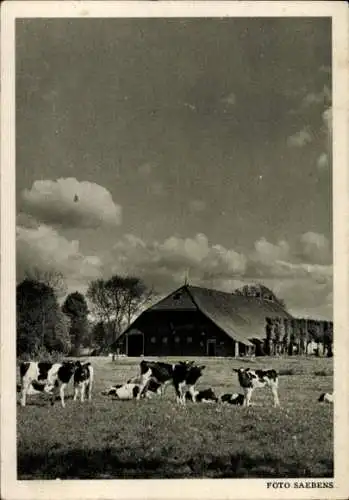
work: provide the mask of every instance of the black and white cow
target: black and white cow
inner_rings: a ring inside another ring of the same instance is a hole
[[[116,385],[112,386],[107,390],[101,393],[104,395],[117,397],[117,399],[124,400],[131,400],[136,398],[139,392],[139,385],[135,383],[129,382],[130,383]]]
[[[92,388],[94,376],[94,371],[93,367],[89,361],[81,365],[80,361],[76,361],[76,367],[74,373],[74,402],[77,398],[80,390],[80,399],[82,403],[84,401],[85,395],[87,396],[90,401],[92,397]]]
[[[214,403],[218,402],[218,398],[214,392],[211,388],[199,391],[195,391],[195,400],[196,402],[209,403]],[[193,401],[194,401],[192,395],[188,390],[185,395],[186,400]]]
[[[204,365],[199,366],[195,365],[193,361],[189,362],[181,362],[172,364],[161,362],[155,362],[143,360],[140,364],[140,378],[141,376],[140,391],[136,399],[140,399],[143,393],[147,391],[147,384],[152,380],[153,380],[160,384],[164,389],[166,385],[172,383],[176,392],[178,402],[185,404],[185,387],[192,394],[192,398],[195,403],[196,397],[195,385],[198,379],[200,378],[205,367]]]
[[[130,379],[126,384],[120,384],[111,386],[107,390],[102,392],[103,395],[109,396],[113,396],[121,400],[129,400],[137,398],[139,391],[140,387],[140,383],[139,378]],[[152,380],[150,380],[147,387],[147,391],[144,391],[142,397],[153,397],[150,395],[158,394],[161,388],[160,384]]]
[[[321,402],[329,403],[333,404],[334,400],[334,393],[322,393],[319,398],[318,401]]]
[[[29,395],[41,393],[45,393],[51,395],[51,404],[54,404],[55,394],[55,389],[59,390],[62,407],[65,407],[64,396],[65,389],[72,377],[76,368],[76,363],[71,361],[59,363],[41,362],[22,362],[20,366],[21,388],[21,405],[26,406],[26,396]]]
[[[270,387],[273,395],[274,402],[274,406],[280,406],[278,394],[278,376],[277,372],[273,369],[267,370],[252,370],[249,368],[241,368],[239,369],[234,369],[232,370],[238,373],[238,377],[239,383],[244,392],[244,397],[243,406],[250,406],[250,402],[253,391],[257,388],[264,387]]]
[[[244,402],[244,395],[242,394],[235,393],[231,394],[229,393],[225,393],[227,394],[223,394],[220,398],[220,400],[222,403],[226,403],[228,404],[242,406]]]

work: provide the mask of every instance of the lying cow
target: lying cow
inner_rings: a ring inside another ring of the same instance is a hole
[[[102,392],[102,395],[113,396],[121,400],[129,400],[137,398],[140,389],[140,385],[136,378],[130,380],[125,384],[120,384],[112,386],[107,390]],[[151,394],[159,394],[160,385],[152,380],[150,380],[147,391],[143,393],[142,397],[151,397]]]
[[[76,367],[74,373],[74,401],[76,400],[80,390],[80,398],[82,403],[84,401],[85,395],[88,396],[88,399],[91,400],[92,394],[92,387],[94,376],[94,372],[93,367],[90,362],[82,364],[77,360]]]
[[[233,405],[237,405],[242,406],[244,402],[244,395],[242,394],[235,393],[231,394],[228,393],[224,394],[220,397],[220,401],[223,403],[225,403]]]
[[[196,402],[209,403],[215,403],[219,400],[218,399],[213,390],[211,388],[209,389],[199,391],[195,391],[195,400]],[[194,401],[193,396],[188,390],[185,395],[186,400],[193,401]]]
[[[194,402],[196,401],[196,397],[195,384],[201,376],[205,366],[197,366],[192,362],[181,362],[173,364],[158,362],[147,361],[143,360],[140,364],[140,374],[141,380],[140,387],[140,391],[137,396],[137,399],[140,399],[143,393],[147,391],[147,384],[152,380],[154,380],[161,385],[164,389],[166,385],[172,383],[176,392],[178,402],[185,404],[185,387],[189,391]]]
[[[21,406],[26,406],[26,396],[32,394],[45,393],[51,395],[51,404],[53,404],[55,399],[55,390],[59,389],[60,396],[62,407],[65,407],[64,396],[64,392],[67,385],[71,379],[77,366],[75,362],[69,361],[60,363],[40,362],[30,361],[32,362],[22,362],[20,366],[21,388]]]
[[[334,400],[334,394],[332,393],[322,393],[319,398],[318,401],[321,402],[329,403],[333,404]]]
[[[280,406],[278,394],[278,376],[277,372],[273,369],[267,370],[252,370],[249,368],[241,368],[239,369],[234,369],[232,370],[238,373],[238,377],[239,383],[244,392],[244,397],[243,406],[250,406],[250,402],[253,391],[257,388],[264,387],[270,387],[273,395],[274,403],[274,407]]]
[[[112,386],[107,390],[101,393],[104,395],[113,396],[121,400],[131,400],[136,398],[139,392],[139,385],[134,383],[128,383],[124,384],[121,384]]]

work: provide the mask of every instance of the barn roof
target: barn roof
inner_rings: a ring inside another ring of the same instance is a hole
[[[219,291],[193,286],[189,286],[188,290],[200,310],[207,315],[221,328],[229,333],[228,328],[235,336],[237,335],[243,339],[265,339],[265,317],[272,317],[291,318],[292,316],[282,307],[278,304],[269,300],[255,297],[247,297]]]
[[[291,318],[292,316],[286,312],[284,308],[275,302],[255,297],[247,297],[211,289],[203,288],[196,286],[184,285],[167,296],[142,313],[136,321],[144,314],[153,311],[179,310],[178,311],[198,310],[208,318],[233,339],[247,345],[251,345],[251,339],[265,339],[265,317],[272,317]],[[125,331],[125,333],[134,327],[134,322]]]

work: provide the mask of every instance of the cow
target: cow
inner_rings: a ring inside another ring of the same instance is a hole
[[[78,360],[76,363],[76,368],[74,372],[74,401],[76,401],[80,390],[80,399],[83,403],[87,391],[88,399],[91,400],[92,396],[92,387],[94,376],[94,371],[93,367],[90,362],[82,364]]]
[[[334,393],[322,393],[319,398],[318,401],[321,402],[329,403],[333,404],[334,400]]]
[[[242,406],[244,402],[244,395],[242,394],[235,393],[231,394],[227,393],[225,394],[223,394],[220,398],[220,402],[228,404]]]
[[[209,403],[214,403],[218,402],[218,398],[214,392],[211,388],[199,391],[195,391],[195,400],[196,402]],[[194,401],[193,396],[188,390],[185,395],[186,400],[193,401]]]
[[[193,402],[196,402],[195,384],[202,374],[202,372],[205,368],[205,365],[197,366],[193,361],[187,362],[181,361],[178,363],[171,364],[162,362],[155,362],[142,360],[140,364],[140,376],[141,380],[140,387],[140,391],[137,396],[137,399],[140,399],[143,393],[147,391],[147,386],[150,380],[154,380],[162,386],[164,391],[166,385],[172,383],[175,389],[178,403],[185,405],[185,386],[192,395]]]
[[[243,406],[250,406],[250,402],[253,391],[257,388],[262,387],[270,387],[273,395],[274,403],[274,407],[280,406],[278,394],[278,376],[277,372],[273,369],[265,370],[252,370],[249,368],[241,368],[232,370],[237,373],[240,386],[243,390],[244,396]]]
[[[139,383],[139,378],[129,379],[126,384],[120,384],[109,387],[107,390],[102,392],[103,395],[114,396],[118,399],[125,400],[129,400],[137,398],[139,391],[140,386]],[[151,379],[147,387],[147,391],[144,391],[142,397],[151,397],[150,394],[160,394],[159,390],[161,389],[161,385]]]
[[[20,365],[21,389],[21,406],[26,406],[26,396],[32,394],[45,393],[51,395],[51,404],[54,404],[55,396],[54,390],[59,389],[60,396],[62,407],[65,407],[64,394],[65,389],[72,377],[76,368],[76,362],[68,361],[60,363],[42,362],[37,362],[32,361],[28,362],[22,362]]]
[[[107,390],[101,393],[104,395],[113,396],[121,400],[131,400],[136,398],[139,392],[139,385],[134,383],[128,383],[124,384],[120,384],[112,386]]]

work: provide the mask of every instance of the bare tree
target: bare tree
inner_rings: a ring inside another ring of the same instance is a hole
[[[118,334],[131,323],[134,318],[149,302],[153,296],[153,292],[146,287],[142,280],[136,277],[124,277],[115,275],[108,280],[99,279],[91,282],[88,287],[87,296],[91,303],[91,308],[99,321],[103,322],[106,326],[113,343],[116,339]]]

